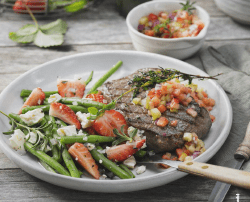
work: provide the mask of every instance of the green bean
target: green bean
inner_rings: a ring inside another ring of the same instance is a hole
[[[41,165],[47,170],[51,172],[56,173],[54,169],[44,162],[45,161],[40,160]]]
[[[13,113],[10,113],[9,116],[10,117],[14,119],[16,121],[20,123],[21,121],[22,123],[22,121],[21,117],[17,114]]]
[[[44,152],[40,150],[35,150],[33,147],[33,145],[27,142],[25,142],[24,145],[25,149],[32,154],[38,158],[43,161],[54,169],[59,173],[67,176],[70,176],[69,172],[60,164],[55,160]]]
[[[22,109],[22,114],[26,113],[26,112],[40,108],[41,108],[43,112],[48,112],[50,108],[50,105],[39,105],[35,106],[28,106]],[[88,113],[88,109],[81,106],[71,105],[66,105],[70,108],[75,112],[78,112],[79,111],[83,113]]]
[[[22,114],[25,114],[26,112],[40,108],[41,108],[43,112],[48,112],[50,108],[50,105],[39,105],[35,106],[28,106],[22,109]]]
[[[98,149],[103,149],[100,147],[99,147],[92,149],[90,152],[93,158],[98,162],[102,162],[101,164],[110,171],[114,173],[117,176],[122,179],[128,179],[132,178],[129,174],[118,166],[113,162],[108,159],[102,154],[98,152]]]
[[[129,169],[126,165],[122,164],[120,164],[119,167],[123,169],[125,171],[133,178],[135,178],[135,176]]]
[[[91,73],[85,83],[86,83],[86,87],[88,84],[92,79],[93,75],[93,71],[91,71]]]
[[[21,93],[20,94],[21,97],[27,97],[31,94],[32,90],[22,89]],[[49,96],[57,93],[58,93],[58,91],[44,91],[46,97],[51,97]]]
[[[60,152],[58,148],[58,146],[57,148],[54,144],[52,147],[51,153],[52,151],[52,158],[56,160],[57,162],[61,162],[62,161],[62,157]]]
[[[72,109],[75,113],[79,111],[83,113],[88,113],[88,109],[84,107],[75,105],[67,105],[68,107]]]
[[[80,174],[74,162],[67,149],[65,147],[62,152],[62,157],[66,166],[68,169],[72,177],[79,178],[80,178]]]
[[[48,98],[45,98],[45,99],[42,104],[45,105],[50,105],[49,101],[48,103]],[[23,99],[24,103],[26,101],[28,97],[24,97]]]
[[[105,105],[105,104],[95,101],[89,100],[91,99],[87,99],[71,98],[61,98],[60,102],[67,105],[71,105],[75,102],[77,102],[78,105],[88,108],[89,107],[94,107],[98,109],[102,109]]]
[[[87,94],[90,94],[96,91],[98,87],[100,87],[113,73],[117,71],[120,66],[122,65],[122,61],[119,61],[115,64],[117,65],[114,65],[111,69],[110,68],[108,72],[106,72],[106,74],[101,77],[93,86]]]
[[[67,136],[61,137],[61,143],[67,144],[71,144],[76,142],[81,143],[87,143],[85,142],[92,143],[97,143],[112,142],[116,139],[115,137],[111,137],[96,135],[83,136],[85,135],[81,136]]]

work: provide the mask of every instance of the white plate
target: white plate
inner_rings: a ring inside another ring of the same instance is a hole
[[[0,95],[0,109],[6,113],[15,112],[16,114],[22,105],[22,100],[19,96],[21,89],[32,89],[36,87],[40,87],[45,91],[57,89],[56,84],[56,80],[59,75],[62,78],[72,78],[76,75],[82,76],[86,79],[92,69],[94,72],[94,80],[88,85],[90,86],[106,72],[106,71],[120,60],[124,62],[120,68],[109,80],[119,78],[130,74],[140,68],[153,67],[174,68],[192,74],[197,74],[207,76],[207,74],[193,66],[179,60],[164,56],[151,53],[147,53],[132,51],[103,51],[75,55],[58,59],[36,67],[22,75],[10,84]],[[136,175],[136,178],[124,180],[97,180],[87,177],[78,179],[48,172],[39,164],[36,158],[28,154],[21,156],[8,145],[8,136],[1,134],[3,131],[7,131],[10,127],[7,118],[2,115],[0,116],[0,147],[6,155],[10,159],[22,169],[32,175],[43,180],[56,185],[77,190],[96,192],[124,192],[133,191],[151,188],[169,183],[186,175],[186,174],[174,169],[158,170],[154,165],[148,166],[146,172],[140,175]],[[207,151],[195,159],[200,162],[206,162],[218,151],[228,136],[232,122],[232,109],[228,98],[221,87],[214,81],[210,80],[204,81],[195,81],[193,81],[208,91],[208,95],[217,101],[212,113],[217,118],[208,135],[204,140]]]

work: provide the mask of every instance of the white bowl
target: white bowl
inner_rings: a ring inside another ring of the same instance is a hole
[[[191,56],[197,52],[201,47],[205,39],[210,20],[209,14],[202,8],[198,6],[195,6],[197,16],[204,22],[205,26],[199,34],[195,37],[187,37],[171,39],[151,37],[141,33],[137,31],[138,23],[140,18],[149,14],[150,13],[158,13],[161,11],[171,12],[171,11],[182,8],[181,3],[186,3],[182,1],[166,0],[160,0],[158,1],[152,1],[141,4],[131,10],[126,18],[126,22],[128,27],[129,33],[133,43],[135,49],[139,51],[151,52],[165,55],[179,59],[185,59]]]
[[[250,1],[248,0],[215,0],[215,2],[218,8],[225,13],[231,17],[236,21],[245,24],[250,25]]]

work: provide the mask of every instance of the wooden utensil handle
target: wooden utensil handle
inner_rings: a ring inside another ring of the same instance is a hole
[[[249,189],[250,189],[250,172],[223,167],[209,164],[192,161],[187,161],[189,162],[185,162],[181,163],[178,167],[178,170],[186,172],[192,174],[205,177],[211,179],[227,183],[244,188]]]
[[[236,159],[237,158],[242,158],[242,156],[244,157],[246,161],[249,160],[250,156],[250,121],[247,127],[246,134],[243,141],[240,145],[236,151],[234,155]]]

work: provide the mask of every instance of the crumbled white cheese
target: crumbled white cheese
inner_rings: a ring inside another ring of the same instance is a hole
[[[132,156],[130,157],[124,161],[123,160],[123,164],[127,166],[128,168],[133,169],[134,169],[135,165],[136,165],[136,161],[134,156]]]
[[[30,126],[35,124],[41,121],[44,116],[44,112],[43,114],[42,109],[38,108],[39,109],[35,109],[27,112],[25,114],[21,114],[20,117],[22,120],[23,121],[28,125]]]
[[[155,152],[151,151],[150,152],[149,150],[148,155],[151,156],[155,155]]]
[[[99,180],[106,180],[107,179],[107,175],[104,174],[100,176]]]
[[[78,105],[77,101],[73,101],[72,104],[76,106]]]
[[[103,161],[100,159],[99,162],[101,165]]]
[[[90,115],[90,113],[85,113],[77,112],[76,114],[78,119],[81,123],[82,128],[87,128],[91,126],[93,122],[93,121],[88,119],[88,118]]]
[[[24,146],[25,140],[25,134],[19,129],[15,130],[14,129],[14,134],[12,134],[10,139],[9,139],[11,147],[16,150],[20,152],[22,153],[20,154],[24,154],[25,152]]]
[[[98,152],[103,154],[107,151],[104,149],[102,150],[97,150]]]
[[[28,141],[29,142],[33,144],[36,143],[37,139],[37,137],[38,137],[36,133],[32,132],[31,132],[27,134],[26,137],[26,138]]]
[[[56,145],[58,142],[55,138],[51,138],[50,141],[50,142],[52,145]]]
[[[61,97],[57,92],[56,94],[50,95],[49,99],[48,97],[48,102],[51,103],[58,102],[61,98]]]
[[[86,132],[85,134],[81,129],[79,130],[77,135],[80,136],[86,136]]]
[[[85,142],[85,145],[88,149],[90,151],[95,148],[95,145],[91,143],[87,143],[87,145]]]
[[[144,173],[146,170],[146,166],[142,165],[143,166],[139,166],[136,170],[136,172],[138,175]]]
[[[70,126],[65,126],[61,128],[60,127],[57,131],[58,135],[63,136],[75,136],[77,135],[76,126],[74,125],[68,125]]]

